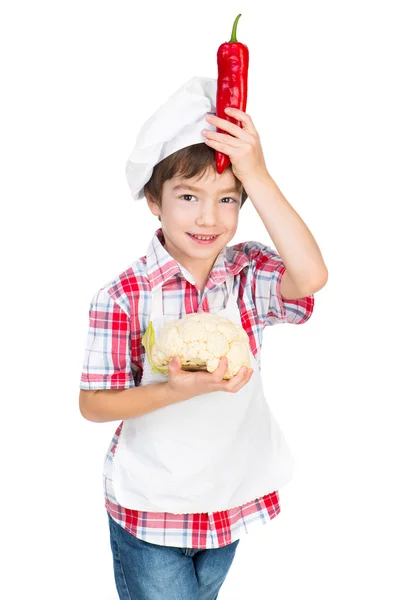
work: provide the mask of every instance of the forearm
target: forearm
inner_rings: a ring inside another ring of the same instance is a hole
[[[79,400],[81,413],[84,418],[90,421],[99,423],[117,420],[123,420],[139,416],[169,405],[190,398],[170,389],[167,382],[163,383],[152,384],[121,390],[97,390],[91,391],[81,390]]]
[[[317,284],[325,279],[327,274],[327,269],[317,243],[307,226],[286,199],[273,179],[266,173],[261,176],[244,183],[244,187],[270,236],[292,279],[300,284],[312,281]]]

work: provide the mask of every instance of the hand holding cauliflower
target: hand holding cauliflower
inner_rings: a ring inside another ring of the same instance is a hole
[[[196,396],[214,392],[225,392],[236,393],[244,387],[249,381],[254,371],[250,368],[242,367],[237,374],[228,380],[224,381],[227,370],[228,362],[226,357],[221,358],[217,369],[212,374],[205,371],[186,372],[186,370],[182,370],[179,356],[171,360],[168,366],[168,380],[167,384],[169,391],[169,396],[174,398],[175,403]]]
[[[214,373],[219,365],[220,358],[226,356],[228,363],[223,379],[230,379],[236,375],[243,366],[250,367],[250,360],[249,339],[247,333],[241,326],[234,323],[229,319],[204,312],[189,314],[180,319],[169,321],[162,329],[156,342],[154,332],[151,321],[142,338],[142,343],[145,348],[149,362],[153,368],[153,371],[168,374],[168,364],[172,357],[179,356],[182,370],[206,370],[210,373]]]

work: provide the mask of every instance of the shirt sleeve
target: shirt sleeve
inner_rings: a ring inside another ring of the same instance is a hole
[[[129,316],[115,301],[105,289],[101,289],[92,299],[89,312],[89,328],[85,350],[80,385],[80,389],[87,390],[125,389],[135,387],[131,364],[131,349],[130,320]]]
[[[280,290],[281,280],[286,268],[281,258],[275,250],[258,242],[247,242],[246,251],[250,259],[253,272],[252,289],[253,301],[260,321],[264,326],[288,323],[293,324],[302,324],[309,320],[313,312],[314,306],[314,294],[302,298],[294,299],[283,299]]]

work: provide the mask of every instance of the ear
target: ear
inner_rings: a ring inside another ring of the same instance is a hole
[[[156,216],[160,216],[161,214],[160,208],[153,197],[149,194],[146,197],[147,202],[150,209],[152,213]]]

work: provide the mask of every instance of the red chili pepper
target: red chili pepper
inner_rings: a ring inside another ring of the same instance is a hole
[[[227,106],[237,108],[245,112],[247,100],[247,91],[249,51],[247,46],[237,41],[236,36],[237,23],[242,14],[239,14],[236,18],[233,26],[231,40],[221,45],[218,50],[217,55],[218,73],[216,107],[216,115],[240,126],[242,125],[239,121],[227,115],[224,110]],[[216,169],[220,175],[230,163],[229,157],[221,152],[216,151]],[[226,133],[224,130],[217,128],[217,132]]]

